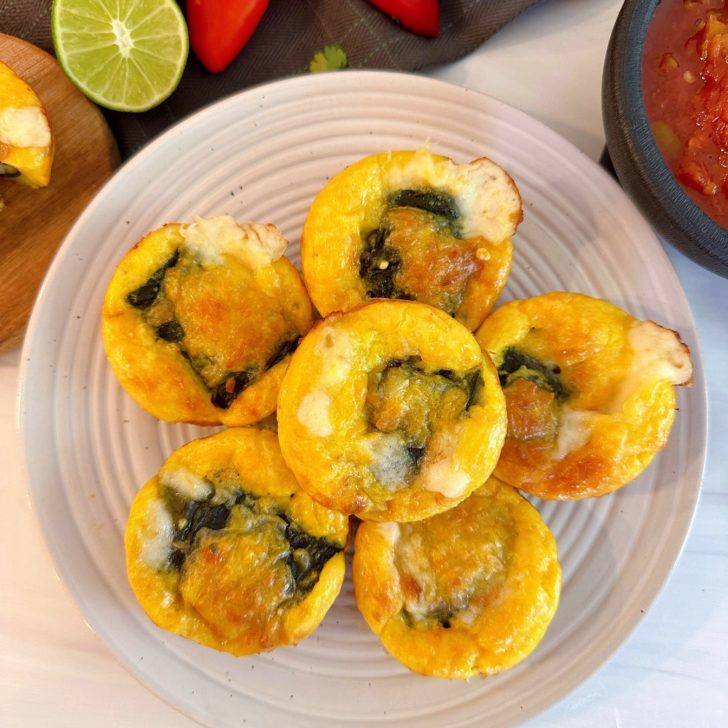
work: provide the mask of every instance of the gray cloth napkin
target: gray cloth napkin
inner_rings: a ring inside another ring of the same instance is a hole
[[[367,68],[412,71],[453,61],[471,52],[507,22],[538,0],[440,0],[440,33],[436,39],[422,38],[399,26],[366,0],[272,0],[255,33],[241,53],[224,72],[215,75],[208,73],[191,52],[180,86],[168,100],[153,110],[139,114],[105,112],[118,140],[123,157],[127,157],[170,125],[204,105],[246,87],[279,78],[308,72],[311,59],[326,46],[337,46],[345,52],[349,68]],[[0,0],[0,31],[22,38],[52,53],[53,49],[50,27],[50,0]]]

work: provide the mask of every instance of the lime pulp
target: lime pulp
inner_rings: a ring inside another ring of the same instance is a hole
[[[165,100],[177,87],[186,63],[189,45],[186,23],[177,3],[172,0],[54,0],[51,17],[53,38],[57,57],[64,71],[78,88],[97,104],[113,110],[135,112],[148,110]]]

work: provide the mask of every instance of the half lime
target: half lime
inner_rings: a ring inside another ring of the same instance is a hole
[[[175,0],[54,0],[52,8],[52,31],[56,55],[64,71],[83,93],[99,105],[118,111],[139,112],[153,108],[167,98],[178,85],[187,60],[189,44],[186,22]]]

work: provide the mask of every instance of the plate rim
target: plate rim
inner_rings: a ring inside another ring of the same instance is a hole
[[[48,528],[49,517],[41,506],[31,478],[32,463],[30,423],[25,411],[30,389],[28,374],[31,367],[31,352],[35,338],[43,333],[40,327],[45,308],[52,303],[50,288],[65,257],[71,254],[73,238],[118,178],[126,175],[186,127],[199,124],[201,119],[225,106],[239,104],[241,98],[258,96],[264,89],[312,84],[326,86],[346,76],[353,76],[385,85],[390,78],[405,79],[409,82],[474,96],[494,107],[501,107],[517,121],[524,120],[539,132],[539,139],[558,143],[581,157],[600,179],[600,183],[612,188],[652,232],[684,300],[692,341],[690,346],[695,375],[693,393],[699,422],[700,452],[692,454],[700,458],[695,484],[690,493],[690,511],[680,516],[681,532],[679,540],[669,551],[670,564],[662,567],[660,581],[647,590],[647,601],[642,601],[644,608],[626,623],[621,619],[616,640],[595,659],[590,652],[578,677],[567,680],[567,687],[542,687],[542,694],[520,713],[523,720],[531,718],[558,704],[599,669],[607,664],[635,631],[667,585],[682,554],[697,511],[707,459],[709,405],[697,327],[693,312],[681,281],[659,237],[640,210],[612,176],[584,152],[540,120],[497,98],[463,86],[417,74],[385,70],[379,71],[348,69],[334,73],[297,75],[255,85],[211,102],[170,126],[127,159],[99,189],[69,230],[53,259],[36,296],[22,348],[17,388],[16,429],[20,436],[23,453],[22,458],[29,498],[54,570],[80,610],[82,618],[110,651],[115,659],[143,686],[177,711],[200,723],[208,720],[204,712],[167,690],[164,684],[137,670],[137,665],[118,648],[111,629],[105,629],[96,617],[89,616],[86,606],[90,601],[77,586],[70,566],[55,546]]]

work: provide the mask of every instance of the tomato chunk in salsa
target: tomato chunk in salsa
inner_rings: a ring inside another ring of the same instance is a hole
[[[643,59],[643,92],[647,116],[657,144],[668,166],[695,203],[722,226],[728,228],[728,11],[725,0],[663,0],[657,6],[645,39]]]

